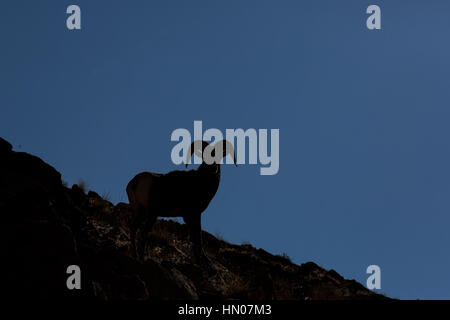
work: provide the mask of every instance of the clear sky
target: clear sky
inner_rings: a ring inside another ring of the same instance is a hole
[[[182,168],[171,163],[171,132],[178,127],[193,130],[193,120],[202,120],[204,128],[280,128],[280,170],[276,176],[261,176],[257,165],[224,166],[219,190],[203,217],[204,229],[234,243],[248,242],[276,254],[287,253],[296,264],[310,261],[366,284],[366,267],[374,263],[382,268],[381,291],[392,297],[413,299],[450,298],[450,257],[449,253],[450,201],[450,94],[449,85],[450,63],[450,1],[322,1],[249,0],[131,1],[37,1],[3,0],[0,5],[0,136],[10,141],[16,150],[38,155],[62,173],[64,180],[72,184],[83,178],[99,194],[109,193],[113,202],[126,201],[125,186],[136,173],[143,171],[165,172]],[[82,31],[69,31],[66,27],[66,7],[71,4],[80,5],[82,13]],[[382,12],[382,30],[370,31],[366,28],[366,7],[372,4],[380,5]]]

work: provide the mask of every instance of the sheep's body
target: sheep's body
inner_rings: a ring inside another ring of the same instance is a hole
[[[176,170],[165,174],[148,172],[144,172],[137,175],[129,182],[126,189],[133,215],[130,227],[130,237],[133,253],[137,253],[138,257],[142,257],[147,235],[151,230],[154,223],[158,217],[182,217],[190,230],[190,236],[193,243],[196,257],[204,257],[201,241],[201,214],[205,211],[218,189],[220,181],[220,164],[216,163],[208,164],[204,162],[195,170],[184,171]],[[140,229],[143,239],[136,242],[136,232]],[[203,142],[202,150],[209,145]]]
[[[219,174],[208,174],[208,170],[201,168],[194,170],[184,171],[176,170],[165,174],[149,172],[144,172],[137,175],[131,180],[127,187],[127,192],[130,204],[135,214],[139,211],[139,207],[143,209],[147,207],[153,209],[148,213],[161,217],[183,217],[191,215],[195,212],[203,212],[208,206],[218,189],[220,178],[220,168],[216,168]]]

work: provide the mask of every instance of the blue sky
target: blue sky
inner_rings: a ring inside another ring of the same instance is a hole
[[[170,135],[175,128],[193,129],[193,120],[202,120],[204,128],[280,128],[280,170],[276,176],[261,176],[257,165],[225,166],[219,191],[203,216],[204,229],[235,243],[249,242],[276,254],[287,253],[296,264],[310,261],[366,284],[366,267],[377,263],[382,271],[381,291],[392,297],[407,299],[450,299],[450,257],[448,253],[450,217],[450,91],[448,87],[450,60],[448,1],[266,1],[262,0],[198,1],[38,1],[3,0],[0,6],[1,49],[0,54],[0,135],[11,142],[16,150],[38,155],[62,173],[64,180],[72,184],[83,178],[99,194],[109,193],[114,202],[126,201],[125,186],[136,173],[143,171],[165,172],[181,168],[172,164]],[[382,9],[382,30],[370,31],[365,27],[366,7],[377,3]],[[82,13],[82,31],[69,31],[66,27],[66,8],[71,4],[80,5]]]

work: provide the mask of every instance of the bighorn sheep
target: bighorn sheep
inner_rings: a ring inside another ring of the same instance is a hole
[[[138,173],[128,184],[126,190],[131,208],[133,213],[130,226],[130,237],[132,249],[132,254],[136,254],[138,258],[142,258],[147,241],[147,237],[158,217],[182,217],[190,230],[190,239],[193,244],[195,258],[206,258],[202,247],[201,232],[201,215],[217,192],[220,180],[220,161],[228,154],[232,155],[235,165],[237,166],[232,145],[225,140],[219,141],[212,147],[207,142],[198,140],[191,143],[186,164],[186,168],[193,154],[202,157],[202,163],[198,168],[187,171],[174,170],[165,174],[149,172]],[[139,229],[142,239],[136,240],[136,235]]]

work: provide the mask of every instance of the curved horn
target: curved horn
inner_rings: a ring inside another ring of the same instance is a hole
[[[237,167],[237,163],[234,150],[233,144],[229,142],[230,141],[223,139],[225,140],[218,141],[214,146],[215,152],[216,150],[216,155],[219,154],[221,155],[220,161],[223,157],[224,158],[229,154],[232,156],[234,163]],[[220,162],[218,158],[217,161],[219,161]]]
[[[202,140],[197,140],[193,142],[189,148],[187,157],[186,162],[186,169],[188,165],[193,154],[194,154],[202,158],[203,159],[202,155],[206,147],[210,146],[209,145],[208,143]]]

